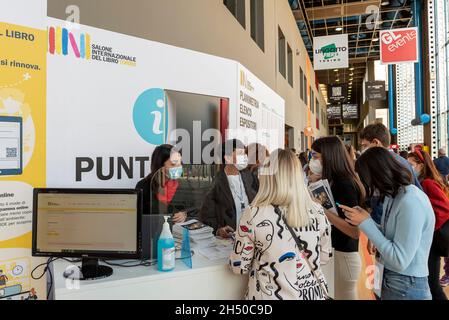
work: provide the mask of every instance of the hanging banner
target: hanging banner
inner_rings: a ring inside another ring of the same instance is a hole
[[[379,100],[386,100],[386,90],[385,81],[367,81],[365,84],[366,100],[372,101]]]
[[[348,35],[346,34],[341,35],[334,35],[330,36],[316,37],[313,39],[314,45],[314,70],[323,70],[339,68],[349,68],[349,58]]]
[[[331,105],[327,107],[327,116],[328,120],[340,120],[341,118],[341,105],[337,104],[339,105]]]
[[[343,104],[342,107],[342,112],[343,120],[355,120],[359,118],[358,111],[358,105],[356,104]]]
[[[337,84],[333,84],[328,86],[328,99],[330,103],[339,103],[343,102],[346,98],[347,94],[347,85],[341,84],[335,85]]]
[[[413,62],[413,63],[418,62],[418,28],[414,27],[410,28],[406,28],[380,31],[380,55],[382,64],[395,64]]]
[[[31,244],[33,187],[43,187],[46,183],[46,152],[45,148],[46,132],[46,32],[45,28],[46,8],[46,1],[14,0],[2,5],[0,13],[0,211],[0,299],[17,300],[46,299],[46,276],[37,281],[31,278],[31,270],[44,261],[40,258],[32,258],[31,253]]]

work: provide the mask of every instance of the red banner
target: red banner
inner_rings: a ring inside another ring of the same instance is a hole
[[[418,29],[414,26],[413,28],[409,28],[386,30],[380,32],[380,55],[382,64],[392,64],[408,62],[418,62]]]

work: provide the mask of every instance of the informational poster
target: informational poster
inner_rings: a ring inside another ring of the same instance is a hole
[[[379,100],[386,100],[386,88],[385,81],[367,81],[365,84],[366,99],[370,101]]]
[[[232,136],[239,137],[247,145],[254,142],[259,142],[266,146],[270,151],[283,146],[284,142],[285,121],[284,117],[284,100],[243,66],[239,65],[239,77],[238,96],[239,100],[238,121],[238,131]]]
[[[412,28],[407,28],[387,30],[380,31],[380,56],[382,64],[395,64],[411,62],[418,62],[418,41],[419,33],[417,27],[410,27]]]
[[[27,299],[46,299],[46,276],[39,280],[32,279],[30,271],[44,260],[31,257],[31,244],[33,187],[46,185],[45,147],[46,117],[46,58],[47,40],[45,27],[46,1],[34,0],[17,0],[6,3],[0,2],[2,8],[0,12],[0,299],[22,300]]]
[[[346,99],[347,93],[347,86],[344,84],[330,84],[332,85],[328,85],[328,98],[330,103],[338,103],[342,102]]]
[[[341,119],[342,115],[341,116],[342,111],[340,103],[335,105],[329,105],[327,108],[327,114],[328,120],[337,120]]]
[[[355,120],[359,118],[358,109],[358,105],[356,104],[343,104],[342,107],[342,112],[343,120]]]
[[[342,35],[337,35],[317,37],[313,38],[314,48],[314,70],[323,70],[339,68],[349,68],[349,55],[348,38],[348,34],[340,34]]]

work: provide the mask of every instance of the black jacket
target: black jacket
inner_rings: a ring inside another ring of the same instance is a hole
[[[215,233],[220,228],[227,226],[232,227],[235,231],[236,227],[236,211],[235,204],[226,174],[223,170],[217,174],[213,188],[207,194],[199,213],[199,220],[213,228]],[[254,190],[255,182],[255,176],[248,170],[246,169],[240,172],[247,196],[250,203],[252,202],[258,190]]]

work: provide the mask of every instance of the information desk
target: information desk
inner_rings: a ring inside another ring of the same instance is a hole
[[[230,271],[227,260],[211,261],[196,253],[193,257],[193,270],[186,267],[182,261],[176,261],[176,267],[174,271],[166,273],[157,271],[157,266],[145,267],[113,267],[114,273],[108,278],[92,281],[80,281],[76,282],[63,278],[63,272],[72,265],[62,259],[54,262],[53,274],[55,283],[54,298],[59,300],[169,300],[239,300],[243,298],[247,285],[248,280],[247,276],[235,275]],[[331,296],[333,293],[333,260],[327,265],[322,268],[329,283]]]

